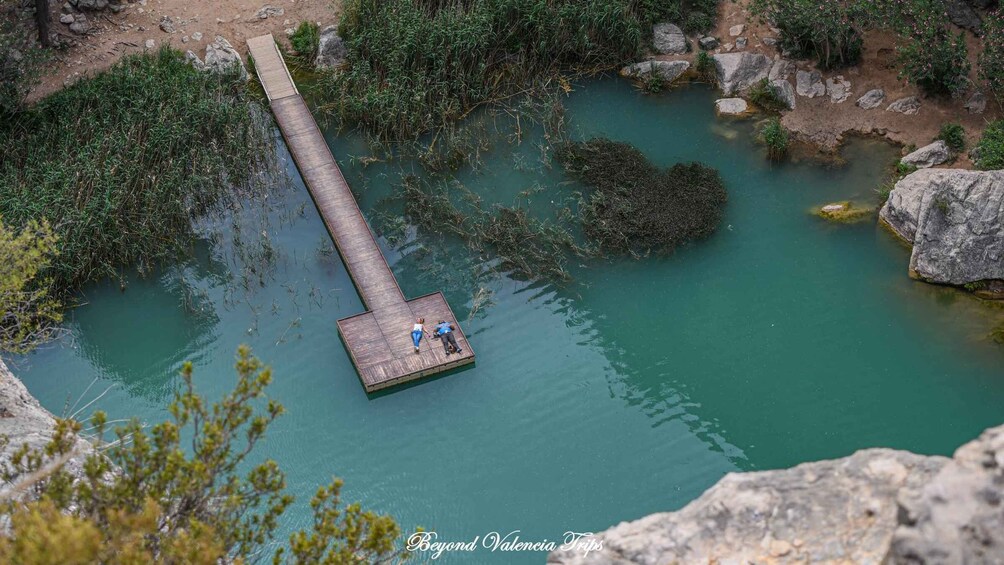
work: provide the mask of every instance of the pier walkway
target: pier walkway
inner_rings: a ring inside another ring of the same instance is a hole
[[[270,105],[290,152],[338,250],[360,296],[368,311],[336,321],[338,329],[367,393],[474,362],[474,353],[441,292],[406,300],[392,272],[358,206],[312,115],[299,94],[271,34],[247,40],[255,69],[268,97]],[[464,352],[447,356],[439,340],[423,339],[420,354],[415,354],[410,333],[414,323],[423,316],[430,331],[440,319],[455,323],[457,341]]]

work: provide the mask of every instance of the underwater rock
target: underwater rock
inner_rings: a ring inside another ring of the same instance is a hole
[[[871,218],[875,211],[875,208],[857,206],[853,203],[848,201],[826,204],[813,212],[824,219],[836,222],[845,223],[853,223]]]

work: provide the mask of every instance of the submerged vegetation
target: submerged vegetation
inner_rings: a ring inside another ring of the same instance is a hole
[[[285,410],[264,393],[272,378],[271,371],[241,347],[236,361],[237,382],[233,391],[211,405],[195,392],[191,363],[182,368],[183,384],[169,407],[170,419],[149,428],[135,419],[113,430],[114,438],[104,437],[109,428],[106,414],[96,413],[86,431],[78,421],[58,419],[50,443],[42,448],[17,445],[9,462],[0,466],[0,476],[5,484],[0,515],[9,527],[0,538],[0,561],[7,563],[185,563],[255,562],[274,552],[274,562],[359,564],[391,561],[408,557],[394,547],[401,530],[391,517],[363,510],[358,504],[342,505],[339,479],[319,489],[311,502],[314,518],[306,529],[291,534],[287,543],[275,548],[279,519],[294,499],[287,492],[286,477],[274,460],[253,464],[249,458],[274,422]],[[99,448],[82,450],[78,434],[92,435]],[[72,457],[81,463],[76,474],[67,468]]]
[[[15,230],[48,219],[59,239],[58,252],[45,272],[60,293],[86,282],[115,275],[134,266],[143,272],[190,249],[194,234],[193,222],[211,212],[241,205],[248,195],[264,189],[274,153],[267,118],[237,75],[200,72],[185,62],[182,53],[165,48],[151,54],[126,56],[109,70],[61,90],[0,126],[0,142],[7,152],[0,166],[0,216]]]
[[[667,252],[684,243],[710,236],[719,225],[727,198],[724,184],[717,171],[700,163],[681,163],[663,170],[650,163],[641,152],[630,145],[601,138],[579,143],[568,142],[556,150],[556,158],[570,174],[583,182],[588,188],[579,205],[582,231],[602,254]]]
[[[346,0],[338,29],[348,51],[346,71],[327,74],[321,86],[329,110],[348,123],[361,124],[384,140],[406,140],[464,117],[473,107],[560,86],[559,74],[562,70],[586,72],[618,65],[639,55],[653,22],[682,7],[681,3],[621,0],[484,0],[472,2],[467,0],[420,1],[412,0]]]

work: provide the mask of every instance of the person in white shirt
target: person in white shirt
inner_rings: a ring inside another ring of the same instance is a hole
[[[420,351],[419,345],[425,333],[424,328],[424,318],[419,318],[413,327],[412,335],[414,346],[415,353],[418,354]]]

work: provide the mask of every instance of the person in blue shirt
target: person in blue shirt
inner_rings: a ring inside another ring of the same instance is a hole
[[[439,337],[443,343],[445,354],[449,355],[454,352],[460,354],[463,350],[459,347],[454,334],[455,328],[451,323],[441,320],[435,328],[435,335]]]

